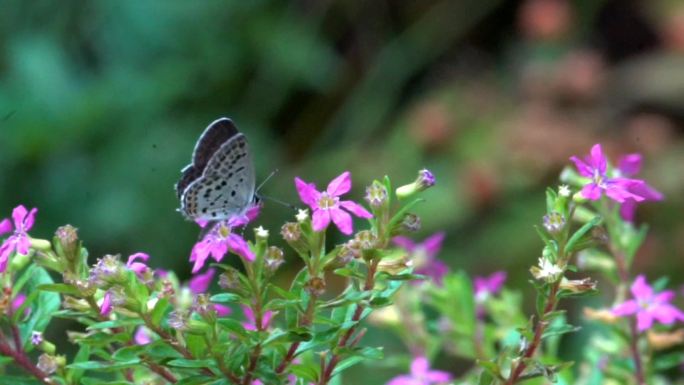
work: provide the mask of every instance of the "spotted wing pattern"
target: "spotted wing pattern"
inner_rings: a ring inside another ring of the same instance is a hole
[[[255,185],[255,178],[253,165],[246,138],[242,134],[238,133],[222,144],[218,150],[213,153],[203,171],[201,176],[192,181],[181,195],[181,211],[188,217],[195,220],[206,220],[210,221],[226,219],[233,215],[242,214],[250,205],[254,199]]]
[[[239,133],[236,127],[230,119],[226,118],[220,118],[211,123],[205,130],[198,141],[193,152],[192,163],[184,168],[180,179],[176,186],[176,192],[179,199],[181,199],[183,194],[188,186],[194,181],[201,177],[210,159],[221,147],[225,143],[234,136]]]

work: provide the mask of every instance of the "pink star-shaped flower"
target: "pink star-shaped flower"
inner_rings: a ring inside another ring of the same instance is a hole
[[[447,265],[436,257],[441,249],[445,236],[445,232],[438,232],[428,237],[421,243],[417,243],[409,238],[402,236],[393,237],[393,243],[403,248],[411,254],[414,264],[416,273],[430,277],[437,285],[441,285],[444,276],[448,273],[449,269]]]
[[[342,233],[349,235],[353,232],[351,213],[361,218],[371,218],[373,215],[360,205],[352,201],[341,201],[340,196],[350,191],[351,187],[351,182],[350,173],[347,171],[338,176],[329,183],[325,191],[319,192],[314,183],[308,183],[297,177],[295,179],[295,184],[301,200],[312,209],[312,225],[314,230],[318,232],[325,230],[331,221],[335,224]]]
[[[654,293],[653,289],[647,282],[643,275],[639,275],[636,279],[631,287],[631,292],[634,298],[617,305],[613,310],[613,314],[622,317],[636,315],[637,319],[637,327],[639,331],[644,331],[650,329],[655,321],[669,326],[677,321],[684,321],[684,313],[670,303],[675,295],[673,291],[665,291],[658,293]]]
[[[5,272],[9,258],[13,251],[24,255],[28,254],[30,247],[30,239],[27,233],[33,226],[38,208],[34,208],[29,212],[22,204],[13,209],[12,217],[12,221],[5,219],[0,222],[0,236],[14,230],[14,234],[7,238],[0,247],[0,272]]]
[[[452,378],[451,374],[447,372],[438,370],[431,370],[427,358],[421,356],[414,358],[411,364],[410,374],[397,376],[390,380],[386,385],[431,385],[448,383]]]
[[[236,216],[215,225],[209,233],[201,240],[195,244],[191,252],[190,261],[195,263],[191,273],[196,273],[204,266],[206,259],[210,256],[219,263],[228,251],[230,251],[244,258],[249,261],[253,261],[255,257],[248,244],[242,236],[233,232],[234,228],[246,225],[249,221],[254,219],[258,213],[258,205],[255,209],[250,210],[244,215]]]
[[[637,202],[643,201],[644,197],[632,192],[633,189],[645,183],[641,180],[620,177],[610,178],[607,174],[607,159],[604,155],[600,144],[596,144],[592,147],[590,155],[583,159],[574,156],[570,158],[575,164],[580,175],[590,179],[590,183],[585,184],[581,191],[581,195],[585,198],[591,200],[599,200],[604,193],[610,198],[618,202],[623,203],[628,199],[632,199]]]

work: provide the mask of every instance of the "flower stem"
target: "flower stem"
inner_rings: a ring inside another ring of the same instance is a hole
[[[525,361],[533,356],[538,348],[541,342],[542,335],[548,324],[548,322],[544,320],[548,314],[555,310],[557,303],[557,295],[560,285],[561,279],[558,279],[552,286],[543,312],[540,319],[536,323],[534,336],[531,344],[528,346],[519,362],[512,368],[511,373],[505,385],[512,385],[516,383],[528,365]]]
[[[299,346],[301,342],[297,341],[291,344],[286,355],[278,366],[276,370],[276,374],[282,374],[289,364],[291,363],[295,356],[296,351]],[[317,300],[317,296],[313,294],[310,295],[308,304],[304,316],[300,322],[299,326],[304,327],[308,327],[311,322],[315,308],[315,304]]]
[[[15,363],[28,373],[32,375],[42,383],[48,385],[52,384],[50,383],[48,375],[31,362],[22,349],[17,348],[17,350],[12,349],[4,334],[0,330],[0,355],[6,356],[14,359]]]
[[[363,306],[359,304],[356,309],[353,315],[352,320],[355,324],[349,328],[339,341],[337,345],[340,348],[346,347],[349,340],[358,327],[358,323],[364,310]],[[330,381],[333,372],[336,366],[339,362],[341,358],[339,354],[333,354],[325,368],[317,385],[325,385]],[[370,262],[369,270],[364,287],[364,291],[368,291],[372,290],[375,284],[375,274],[380,260],[375,259]]]

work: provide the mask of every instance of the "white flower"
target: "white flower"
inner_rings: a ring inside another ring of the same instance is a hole
[[[261,226],[260,226],[255,229],[255,234],[257,238],[268,238],[269,234],[268,230],[264,228]]]
[[[559,186],[558,191],[559,195],[566,198],[570,196],[571,195],[571,191],[568,185],[567,185],[564,184]]]
[[[555,281],[562,275],[564,271],[562,267],[556,264],[552,263],[547,259],[542,256],[539,260],[539,267],[533,266],[530,270],[533,276],[537,279],[543,279],[549,282]]]
[[[300,223],[301,223],[307,220],[309,216],[308,211],[307,209],[299,209],[297,214],[296,215],[296,220]]]

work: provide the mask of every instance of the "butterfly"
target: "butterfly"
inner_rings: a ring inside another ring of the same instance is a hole
[[[255,171],[246,137],[238,131],[232,120],[224,117],[216,120],[209,125],[197,141],[192,157],[192,162],[181,171],[182,175],[175,187],[180,203],[180,212],[188,219],[198,222],[217,222],[245,215],[248,211],[258,205],[259,201],[255,189]]]

